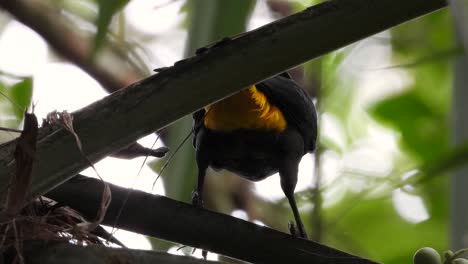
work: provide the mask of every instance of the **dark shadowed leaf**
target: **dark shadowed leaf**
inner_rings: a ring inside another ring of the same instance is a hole
[[[23,131],[18,139],[14,155],[15,156],[16,168],[15,174],[8,192],[4,211],[1,211],[8,217],[15,217],[25,205],[30,187],[32,176],[33,163],[35,158],[38,129],[38,122],[35,115],[26,113],[25,116],[25,123]]]

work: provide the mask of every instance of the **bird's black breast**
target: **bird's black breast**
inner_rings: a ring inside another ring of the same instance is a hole
[[[261,180],[277,172],[278,172],[277,161],[281,156],[280,143],[280,135],[275,132],[240,130],[233,132],[226,133],[213,131],[203,127],[198,132],[196,138],[196,143],[197,155],[202,156],[196,158],[206,160],[213,169],[225,169],[235,173],[244,178],[254,181]]]

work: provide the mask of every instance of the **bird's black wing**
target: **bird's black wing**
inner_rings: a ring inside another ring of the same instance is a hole
[[[193,136],[192,143],[195,148],[196,146],[196,138],[198,133],[200,129],[203,124],[203,121],[205,113],[205,109],[203,108],[197,111],[192,114],[193,120],[193,128],[192,126],[193,132]]]
[[[274,77],[257,84],[256,86],[260,91],[264,93],[270,103],[278,107],[285,117],[288,126],[292,126],[296,127],[304,139],[305,145],[305,151],[313,151],[315,147],[317,135],[317,119],[315,107],[310,96],[291,79],[287,74],[283,73]]]

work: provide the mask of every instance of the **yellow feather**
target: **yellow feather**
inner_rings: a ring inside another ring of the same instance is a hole
[[[254,86],[251,86],[234,95],[209,106],[205,108],[206,112],[204,119],[204,125],[208,128],[214,130],[226,132],[232,131],[238,129],[259,129],[281,131],[285,131],[287,123],[281,111],[275,106],[269,103],[265,95]]]

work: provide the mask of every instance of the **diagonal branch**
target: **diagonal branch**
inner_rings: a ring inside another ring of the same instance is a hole
[[[354,263],[371,264],[375,262],[357,257],[308,240],[297,239],[287,234],[226,215],[205,210],[158,195],[152,195],[141,191],[133,190],[125,205],[122,204],[129,190],[110,184],[113,198],[102,224],[113,226],[146,235],[152,236],[211,251],[228,256],[255,263],[317,263],[350,264]],[[93,219],[99,207],[103,183],[99,180],[82,176],[77,176],[48,193],[46,195],[60,203],[69,206],[85,215],[89,219]],[[121,206],[125,206],[120,215]],[[115,219],[119,215],[117,223]]]
[[[220,264],[221,262],[208,261],[200,259],[196,259],[186,256],[181,256],[160,252],[142,250],[114,248],[97,245],[87,245],[89,246],[74,245],[70,243],[58,243],[24,242],[24,252],[25,262],[29,264],[45,264],[82,263],[135,263],[144,264],[148,263],[183,264]]]
[[[112,60],[116,62],[109,66],[99,62],[99,60],[90,60],[92,45],[91,37],[87,38],[80,34],[76,33],[77,29],[73,29],[62,16],[59,11],[46,1],[30,0],[1,0],[0,6],[11,14],[19,21],[34,30],[45,39],[50,46],[62,56],[88,73],[95,79],[109,92],[113,92],[126,86],[141,78],[142,74],[129,67],[125,67],[127,62],[113,53]]]
[[[181,117],[212,102],[220,99],[247,86],[306,61],[353,42],[445,6],[445,0],[333,0],[311,7],[306,10],[243,35],[232,40],[226,40],[200,55],[193,57],[117,92],[78,111],[73,113],[75,130],[82,140],[83,148],[89,159],[94,162],[128,145],[141,137],[167,125]],[[62,129],[46,127],[41,128],[37,151],[37,160],[33,173],[32,196],[41,195],[69,179],[88,165],[75,146],[73,136]],[[15,168],[12,156],[14,141],[3,146],[0,152],[0,186],[6,186]]]

